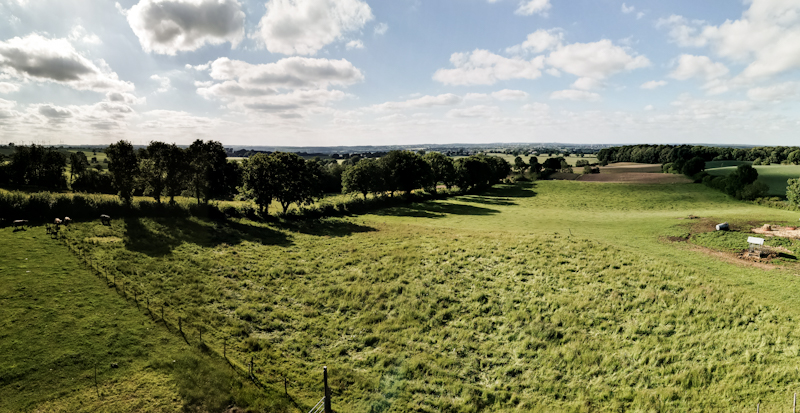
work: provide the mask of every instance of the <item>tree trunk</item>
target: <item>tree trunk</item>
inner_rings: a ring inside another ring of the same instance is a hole
[[[281,202],[282,207],[283,209],[283,213],[286,214],[289,206],[291,205],[291,203],[287,203]]]
[[[367,192],[363,192],[364,200],[366,201],[367,199],[368,192],[367,194]]]

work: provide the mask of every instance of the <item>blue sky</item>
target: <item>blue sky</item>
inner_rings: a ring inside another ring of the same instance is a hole
[[[214,139],[230,145],[276,145],[299,146],[515,142],[610,143],[719,143],[797,145],[800,53],[800,0],[750,0],[742,2],[567,0],[123,0],[118,2],[70,0],[0,0],[0,143],[110,143],[124,138],[140,145],[155,139],[185,144],[197,139]]]

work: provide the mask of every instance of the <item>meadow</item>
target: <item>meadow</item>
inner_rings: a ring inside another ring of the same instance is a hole
[[[769,186],[769,196],[786,196],[787,180],[800,177],[800,165],[757,165],[753,167],[759,172],[758,181],[762,182]],[[719,176],[728,175],[736,169],[736,166],[730,166],[726,167],[720,167],[706,170],[710,175]],[[724,161],[728,163],[733,161]]]
[[[243,365],[253,358],[257,376],[274,391],[282,390],[281,377],[287,377],[296,411],[306,411],[320,398],[319,371],[324,364],[329,367],[335,410],[356,412],[633,411],[737,411],[754,409],[759,400],[764,412],[786,407],[800,386],[800,374],[794,366],[800,361],[797,297],[800,293],[796,266],[763,268],[717,259],[690,242],[671,242],[697,230],[697,220],[685,219],[691,214],[711,222],[735,220],[757,224],[797,221],[797,214],[734,201],[719,192],[694,184],[655,185],[554,181],[499,186],[489,192],[379,210],[370,214],[337,219],[256,222],[245,219],[211,221],[194,218],[122,218],[105,227],[98,222],[80,222],[67,232],[65,241],[80,258],[137,292],[138,301],[166,307],[169,320],[181,316],[188,334],[203,332],[205,346],[218,355],[224,347],[232,364]]]
[[[125,299],[106,281],[90,271],[63,243],[48,236],[40,226],[16,232],[8,228],[0,230],[0,306],[0,412],[134,412],[221,411],[232,403],[275,411],[288,411],[292,401],[274,392],[266,393],[256,388],[220,358],[210,356],[195,336],[183,339],[164,327],[157,316]]]

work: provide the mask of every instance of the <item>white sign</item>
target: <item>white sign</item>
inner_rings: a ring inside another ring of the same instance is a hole
[[[764,244],[764,240],[763,238],[753,237],[748,237],[748,243],[751,244],[763,245]]]

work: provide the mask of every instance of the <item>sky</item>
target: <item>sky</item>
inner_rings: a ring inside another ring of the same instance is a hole
[[[508,142],[596,144],[683,143],[775,145],[800,145],[800,0],[691,1],[539,0],[263,0],[0,0],[0,143],[105,144],[124,139],[136,144],[160,141],[188,144],[197,139],[216,140],[226,145],[287,146],[397,145]]]

